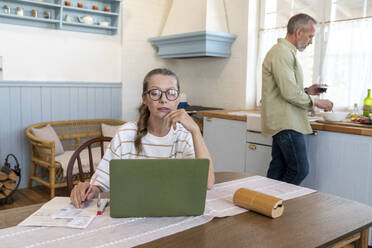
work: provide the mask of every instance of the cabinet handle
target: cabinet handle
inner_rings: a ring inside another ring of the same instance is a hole
[[[257,147],[255,146],[257,145],[251,144],[247,147],[252,150],[256,150]]]
[[[206,117],[206,121],[212,121],[213,118],[211,117]]]

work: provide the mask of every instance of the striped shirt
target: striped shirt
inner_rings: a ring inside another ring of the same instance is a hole
[[[169,132],[166,136],[158,137],[148,133],[142,138],[142,143],[143,151],[138,155],[134,144],[137,128],[137,124],[136,120],[131,122],[128,122],[121,126],[111,141],[110,145],[106,150],[104,156],[100,162],[93,177],[98,176],[94,184],[94,185],[101,186],[105,191],[109,191],[109,161],[112,159],[157,159],[180,158],[195,158],[195,155],[192,136],[190,132],[183,127],[180,123],[176,123],[176,130],[171,127]]]

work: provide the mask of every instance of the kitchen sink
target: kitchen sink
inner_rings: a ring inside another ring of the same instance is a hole
[[[261,113],[245,111],[239,111],[237,112],[229,112],[228,114],[232,115],[245,116],[246,116],[247,120],[246,122],[247,124],[247,130],[261,132]]]
[[[260,132],[262,131],[261,126],[261,113],[250,113],[248,112],[246,116],[247,118],[247,130],[251,131],[255,131]]]

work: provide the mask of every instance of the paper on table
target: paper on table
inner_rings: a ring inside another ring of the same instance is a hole
[[[248,211],[249,210],[234,205],[233,198],[234,193],[240,188],[245,188],[259,192],[285,200],[288,200],[312,193],[317,191],[312,189],[298,186],[275,180],[260,176],[253,176],[245,178],[214,185],[212,190],[207,191],[207,197],[204,215],[216,217],[222,217],[231,216]]]
[[[54,226],[63,227],[80,228],[82,229],[87,227],[92,221],[95,217],[97,212],[97,199],[93,199],[88,201],[84,203],[84,207],[81,209],[76,209],[70,202],[70,198],[66,197],[56,197],[51,200],[45,204],[37,211],[18,225],[23,226]]]

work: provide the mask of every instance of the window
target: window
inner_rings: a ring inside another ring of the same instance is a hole
[[[299,13],[305,13],[310,15],[318,21],[316,36],[312,45],[307,47],[304,52],[297,53],[304,72],[304,83],[306,87],[314,83],[326,83],[329,87],[324,97],[333,101],[335,109],[352,109],[354,103],[361,107],[367,94],[367,88],[372,88],[372,0],[261,0],[260,7],[257,75],[257,105],[261,97],[261,66],[264,58],[269,49],[275,44],[278,38],[284,38],[286,34],[286,26],[290,17]]]

